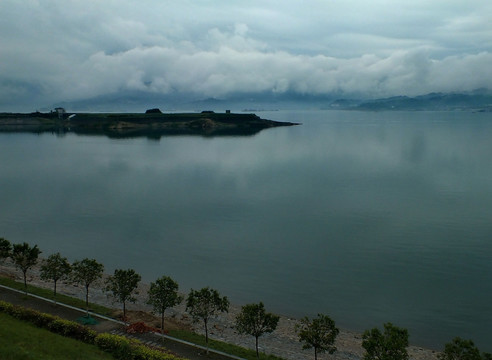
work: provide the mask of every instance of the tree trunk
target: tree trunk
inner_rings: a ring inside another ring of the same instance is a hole
[[[163,309],[161,312],[161,333],[164,334],[164,314],[165,310]]]
[[[206,343],[206,353],[208,356],[209,352],[208,335],[208,327],[207,320],[204,320],[205,329]]]
[[[89,287],[90,286],[86,285],[86,305],[87,317],[89,317],[89,300],[88,302],[89,296]]]
[[[127,302],[123,301],[123,321],[126,322],[126,303]]]
[[[317,360],[317,348],[316,347],[314,348],[315,352],[315,360]]]
[[[255,337],[256,341],[255,343],[256,345],[256,355],[259,360],[259,356],[258,343],[258,336]]]
[[[27,296],[27,279],[26,281],[27,276],[26,274],[27,270],[23,270],[22,269],[23,273],[24,282],[25,292]]]
[[[56,294],[57,286],[57,282],[58,281],[54,280],[54,303],[56,306]]]

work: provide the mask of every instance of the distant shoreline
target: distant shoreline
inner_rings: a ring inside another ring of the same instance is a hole
[[[146,137],[158,139],[162,136],[183,135],[222,136],[244,136],[253,135],[264,129],[275,127],[299,125],[298,123],[274,121],[263,119],[254,114],[220,113],[209,111],[204,111],[200,113],[162,113],[156,108],[158,112],[142,113],[71,113],[59,108],[60,110],[47,113],[36,112],[32,113],[0,113],[0,132],[63,133],[73,133],[87,135],[105,135],[111,138]]]

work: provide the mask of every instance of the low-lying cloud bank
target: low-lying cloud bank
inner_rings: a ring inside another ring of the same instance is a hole
[[[180,48],[153,46],[149,47],[138,47],[125,51],[111,54],[98,52],[90,56],[86,61],[73,65],[69,71],[48,73],[36,72],[21,81],[9,80],[8,74],[3,74],[0,83],[0,96],[11,101],[33,98],[54,101],[74,100],[123,91],[140,91],[166,95],[183,93],[205,98],[210,97],[226,98],[231,95],[241,93],[271,92],[276,94],[291,93],[303,95],[321,95],[338,94],[342,96],[383,97],[397,95],[417,95],[432,92],[468,91],[478,88],[492,88],[492,54],[485,52],[473,55],[450,56],[440,60],[431,59],[424,51],[401,51],[386,57],[367,55],[350,59],[343,59],[320,55],[315,56],[295,55],[284,52],[264,52],[251,49],[241,50],[223,46],[217,50],[188,51]]]
[[[115,54],[96,53],[83,65],[87,80],[74,87],[74,94],[93,85],[96,92],[111,92],[119,89],[151,91],[166,94],[172,92],[193,92],[208,97],[220,97],[239,92],[248,93],[270,91],[274,93],[291,92],[301,94],[318,95],[334,93],[353,94],[365,94],[372,97],[399,95],[415,95],[436,91],[463,91],[492,86],[492,54],[484,53],[462,56],[452,56],[439,60],[430,59],[424,51],[397,52],[387,57],[367,55],[351,59],[339,59],[322,55],[313,56],[288,54],[284,52],[262,52],[250,50],[245,51],[224,47],[214,51],[181,52],[176,48],[152,47],[138,48]]]

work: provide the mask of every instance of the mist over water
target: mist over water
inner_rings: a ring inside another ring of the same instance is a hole
[[[278,111],[257,113],[264,119],[303,122],[301,126],[269,129],[250,137],[205,138],[193,136],[163,137],[159,141],[142,138],[115,140],[100,136],[0,134],[0,235],[15,243],[26,241],[39,246],[45,256],[58,250],[72,261],[88,256],[104,263],[108,273],[117,268],[134,268],[147,282],[167,274],[179,282],[182,291],[211,285],[238,304],[263,301],[269,310],[291,316],[313,316],[322,311],[334,318],[338,326],[360,331],[389,321],[410,331],[410,342],[439,349],[454,337],[472,338],[482,351],[492,351],[489,335],[492,331],[492,160],[492,114],[481,113],[395,112]]]

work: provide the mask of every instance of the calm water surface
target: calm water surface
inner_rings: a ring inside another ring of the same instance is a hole
[[[148,282],[168,274],[179,282],[183,291],[210,285],[239,304],[263,301],[269,310],[292,316],[328,314],[342,327],[360,331],[389,322],[409,329],[412,343],[439,349],[454,337],[472,338],[483,351],[492,351],[492,114],[419,112],[415,113],[395,112],[371,113],[323,111],[258,113],[262,118],[302,122],[303,126],[269,129],[251,137],[204,138],[191,136],[115,140],[101,136],[0,134],[0,235],[13,242],[37,243],[46,255],[58,251],[72,260],[93,257],[104,263],[109,273],[116,268],[135,268]]]

